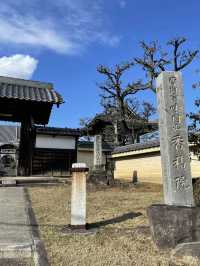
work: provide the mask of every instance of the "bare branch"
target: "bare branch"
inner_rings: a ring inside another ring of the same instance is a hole
[[[111,88],[105,87],[107,86],[99,85],[99,88],[102,89],[102,90],[107,92],[107,93],[112,95],[112,97],[116,97],[116,93],[114,93],[114,87],[112,92]]]
[[[97,71],[102,74],[106,75],[110,81],[111,81],[114,86],[115,83],[116,76],[113,72],[112,74],[112,70],[107,67],[103,66],[104,65],[100,65],[97,67]]]
[[[128,84],[128,85],[124,90],[122,93],[122,98],[124,98],[128,96],[128,95],[132,95],[137,93],[139,91],[149,89],[151,85],[149,84],[151,83],[143,84],[140,82],[142,81],[138,81],[138,82],[130,84]]]
[[[184,68],[192,62],[195,57],[196,57],[199,52],[197,49],[196,51],[192,52],[188,52],[187,61],[186,59],[185,63],[181,64],[180,65],[177,70],[178,71],[179,71]]]
[[[99,73],[104,75],[106,79],[102,85],[98,85],[105,94],[101,95],[101,103],[107,114],[111,108],[115,110],[115,118],[114,120],[118,122],[120,126],[120,134],[119,141],[123,146],[126,142],[127,135],[133,139],[133,129],[129,126],[128,122],[130,117],[130,112],[132,115],[132,120],[134,115],[129,107],[129,103],[131,103],[130,99],[127,99],[127,96],[131,95],[130,96],[143,89],[144,85],[142,85],[141,81],[136,82],[131,84],[123,85],[122,78],[124,74],[133,66],[136,64],[132,61],[130,62],[126,62],[121,64],[117,64],[113,69],[100,65],[97,69]]]
[[[186,38],[182,37],[178,37],[180,38],[175,38],[167,42],[168,45],[172,46],[172,54],[171,59],[167,52],[163,52],[159,46],[157,42],[152,42],[148,44],[143,41],[139,43],[143,51],[143,57],[139,58],[135,58],[135,62],[142,67],[142,69],[146,72],[146,76],[151,84],[151,90],[155,92],[156,92],[155,85],[155,80],[162,71],[166,71],[168,66],[171,66],[173,71],[179,71],[183,69],[189,65],[196,58],[199,51],[197,50],[191,51],[181,50],[182,46],[186,41]],[[170,67],[169,68],[170,71]]]
[[[169,41],[167,44],[172,46],[173,48],[173,61],[174,71],[179,71],[183,69],[193,61],[193,60],[197,55],[199,51],[200,50],[190,51],[190,49],[187,53],[185,50],[181,51],[179,51],[181,48],[182,44],[183,44],[188,40],[184,37],[177,37],[179,38],[175,38]]]

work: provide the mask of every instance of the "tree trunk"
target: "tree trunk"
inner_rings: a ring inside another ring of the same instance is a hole
[[[120,134],[121,136],[121,145],[125,145],[127,142],[127,138],[130,138],[131,134],[131,131],[128,126],[126,120],[126,115],[123,99],[119,98],[118,101],[118,107],[120,119],[118,120],[120,120],[121,130]]]

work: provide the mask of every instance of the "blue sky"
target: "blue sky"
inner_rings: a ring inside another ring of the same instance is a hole
[[[29,0],[8,0],[1,3],[0,18],[0,75],[5,75],[49,82],[53,82],[56,90],[63,96],[65,103],[58,109],[54,107],[50,121],[50,126],[71,127],[78,127],[80,118],[93,116],[101,110],[99,94],[100,92],[96,84],[102,80],[101,75],[97,73],[96,68],[98,64],[114,65],[140,55],[139,40],[149,41],[158,40],[163,47],[168,39],[178,36],[184,36],[188,38],[186,48],[200,48],[199,27],[200,18],[199,14],[200,4],[199,0],[170,0],[164,1],[154,0],[150,1],[144,0],[59,0]],[[187,113],[192,110],[194,100],[200,93],[191,89],[191,84],[195,81],[200,80],[200,75],[194,71],[200,68],[200,59],[197,60],[183,72],[185,89],[186,109]],[[130,82],[144,76],[140,68],[134,68],[125,76],[125,80]],[[149,91],[136,95],[140,101],[147,99],[156,105],[155,95]]]

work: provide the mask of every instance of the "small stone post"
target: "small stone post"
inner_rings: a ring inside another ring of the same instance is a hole
[[[138,175],[136,170],[133,171],[132,181],[134,184],[138,183]]]
[[[72,165],[72,182],[71,203],[71,229],[86,229],[86,172],[88,172],[88,168],[87,168],[85,163],[76,163]]]

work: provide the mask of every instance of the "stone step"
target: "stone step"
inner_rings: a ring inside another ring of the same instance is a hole
[[[11,186],[12,187],[17,185],[32,184],[55,184],[59,183],[61,184],[66,182],[66,178],[62,178],[48,177],[4,177],[0,179],[0,186],[7,187]]]
[[[7,244],[9,245],[4,244],[0,244],[0,258],[3,259],[13,259],[17,258],[21,259],[26,258],[31,258],[32,256],[33,251],[32,248],[32,244],[28,243],[26,244],[21,244],[23,245],[17,244]]]
[[[6,259],[6,258],[4,259],[0,258],[0,265],[3,266],[35,266],[35,265],[32,258],[24,258],[18,259],[20,258]]]

